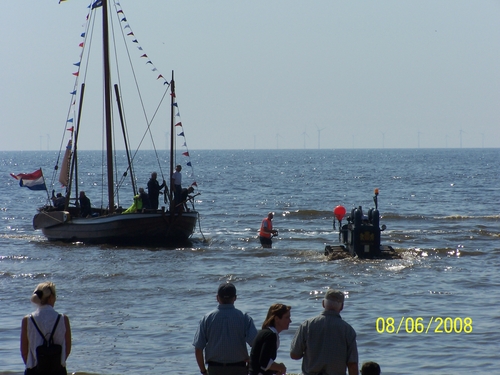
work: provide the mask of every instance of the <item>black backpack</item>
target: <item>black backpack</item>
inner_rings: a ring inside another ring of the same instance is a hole
[[[54,344],[53,339],[54,334],[57,326],[61,317],[61,314],[59,314],[55,323],[48,341],[43,334],[36,323],[32,315],[30,317],[35,327],[44,340],[44,343],[36,348],[36,353],[37,361],[36,372],[40,374],[45,374],[56,373],[62,369],[61,360],[62,349],[62,345]]]

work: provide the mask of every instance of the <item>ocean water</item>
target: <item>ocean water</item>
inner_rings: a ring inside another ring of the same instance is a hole
[[[172,249],[158,248],[95,246],[46,242],[40,231],[33,231],[31,222],[38,206],[45,204],[46,194],[19,187],[9,173],[31,172],[42,166],[47,177],[55,163],[54,152],[0,152],[0,306],[0,374],[23,374],[24,367],[19,350],[20,323],[23,316],[35,309],[29,300],[35,286],[45,280],[55,281],[58,291],[57,310],[70,316],[74,346],[67,363],[68,371],[79,374],[198,374],[192,342],[200,316],[216,307],[216,290],[219,283],[230,279],[238,290],[237,307],[250,313],[259,328],[271,303],[280,302],[292,305],[292,325],[282,333],[278,361],[283,361],[292,375],[300,373],[301,362],[289,359],[289,345],[300,322],[320,313],[322,297],[329,286],[343,290],[347,297],[342,317],[356,329],[360,362],[377,361],[385,374],[457,374],[498,373],[500,277],[500,197],[499,176],[500,154],[499,149],[394,149],[354,150],[291,150],[189,151],[200,194],[195,202],[201,221],[189,247]],[[343,205],[349,210],[356,206],[373,207],[373,188],[379,188],[379,209],[387,229],[382,234],[382,243],[393,246],[403,257],[397,260],[371,260],[347,259],[328,261],[324,255],[325,244],[337,244],[338,232],[332,228],[334,206]],[[81,151],[80,188],[86,190],[94,205],[99,204],[101,191],[101,153]],[[261,249],[256,236],[261,221],[268,211],[275,211],[274,226],[280,231],[271,249]],[[140,155],[138,173],[139,186],[144,186],[151,171],[160,169],[154,153]],[[133,202],[125,194],[120,197],[124,207]],[[160,152],[161,164],[166,157]],[[186,173],[184,181],[192,180]]]

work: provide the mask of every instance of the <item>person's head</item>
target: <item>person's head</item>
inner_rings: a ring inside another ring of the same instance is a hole
[[[175,167],[176,171],[181,171],[182,170],[182,166],[180,165],[176,165],[176,169]]]
[[[274,327],[279,333],[283,330],[287,330],[291,321],[291,312],[290,314],[291,306],[286,305],[277,303],[270,306],[266,318],[263,323],[262,328],[263,329],[270,327]]]
[[[139,189],[139,193],[141,193],[141,194],[145,192],[144,189],[145,188],[140,187]]]
[[[379,375],[381,374],[381,370],[379,365],[375,362],[371,362],[371,361],[363,364],[361,370],[361,375]]]
[[[194,191],[194,189],[191,185],[190,188],[189,186],[187,190],[188,192],[189,193],[195,192]]]
[[[235,286],[231,283],[227,282],[228,283],[223,283],[219,286],[217,295],[217,299],[220,304],[233,304],[236,299],[236,290]]]
[[[34,292],[31,297],[31,302],[36,304],[40,306],[46,305],[48,304],[53,306],[55,302],[56,298],[56,288],[54,283],[49,281],[38,284]]]
[[[84,191],[80,191],[80,193],[79,194],[81,198],[86,196]]]
[[[56,197],[60,198],[58,197],[62,197],[62,194],[61,193],[57,193],[56,196]]]
[[[337,312],[338,312],[342,311],[344,304],[344,297],[345,299],[344,293],[338,290],[333,289],[329,289],[326,293],[322,303],[325,310],[333,310]]]
[[[157,172],[152,172],[151,177],[153,179],[157,179]]]
[[[274,213],[273,212],[269,212],[267,216],[268,219],[272,220],[274,216]]]

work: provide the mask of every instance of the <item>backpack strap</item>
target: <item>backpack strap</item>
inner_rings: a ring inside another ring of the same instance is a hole
[[[47,345],[47,340],[39,328],[32,314],[30,314],[30,318],[38,332],[43,339],[44,341],[44,345]],[[60,315],[59,313],[55,323],[50,336],[49,341],[49,342],[53,342],[53,336],[57,327],[58,324],[61,317],[61,313]]]
[[[61,317],[61,313],[60,315],[59,313],[53,328],[49,339],[49,343],[53,343],[53,337],[58,324]]]

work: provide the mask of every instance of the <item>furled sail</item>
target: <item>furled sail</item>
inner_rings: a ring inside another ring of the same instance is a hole
[[[69,180],[69,174],[70,168],[71,158],[72,140],[70,139],[67,144],[65,153],[63,159],[59,177],[59,181],[64,187],[68,186]]]

